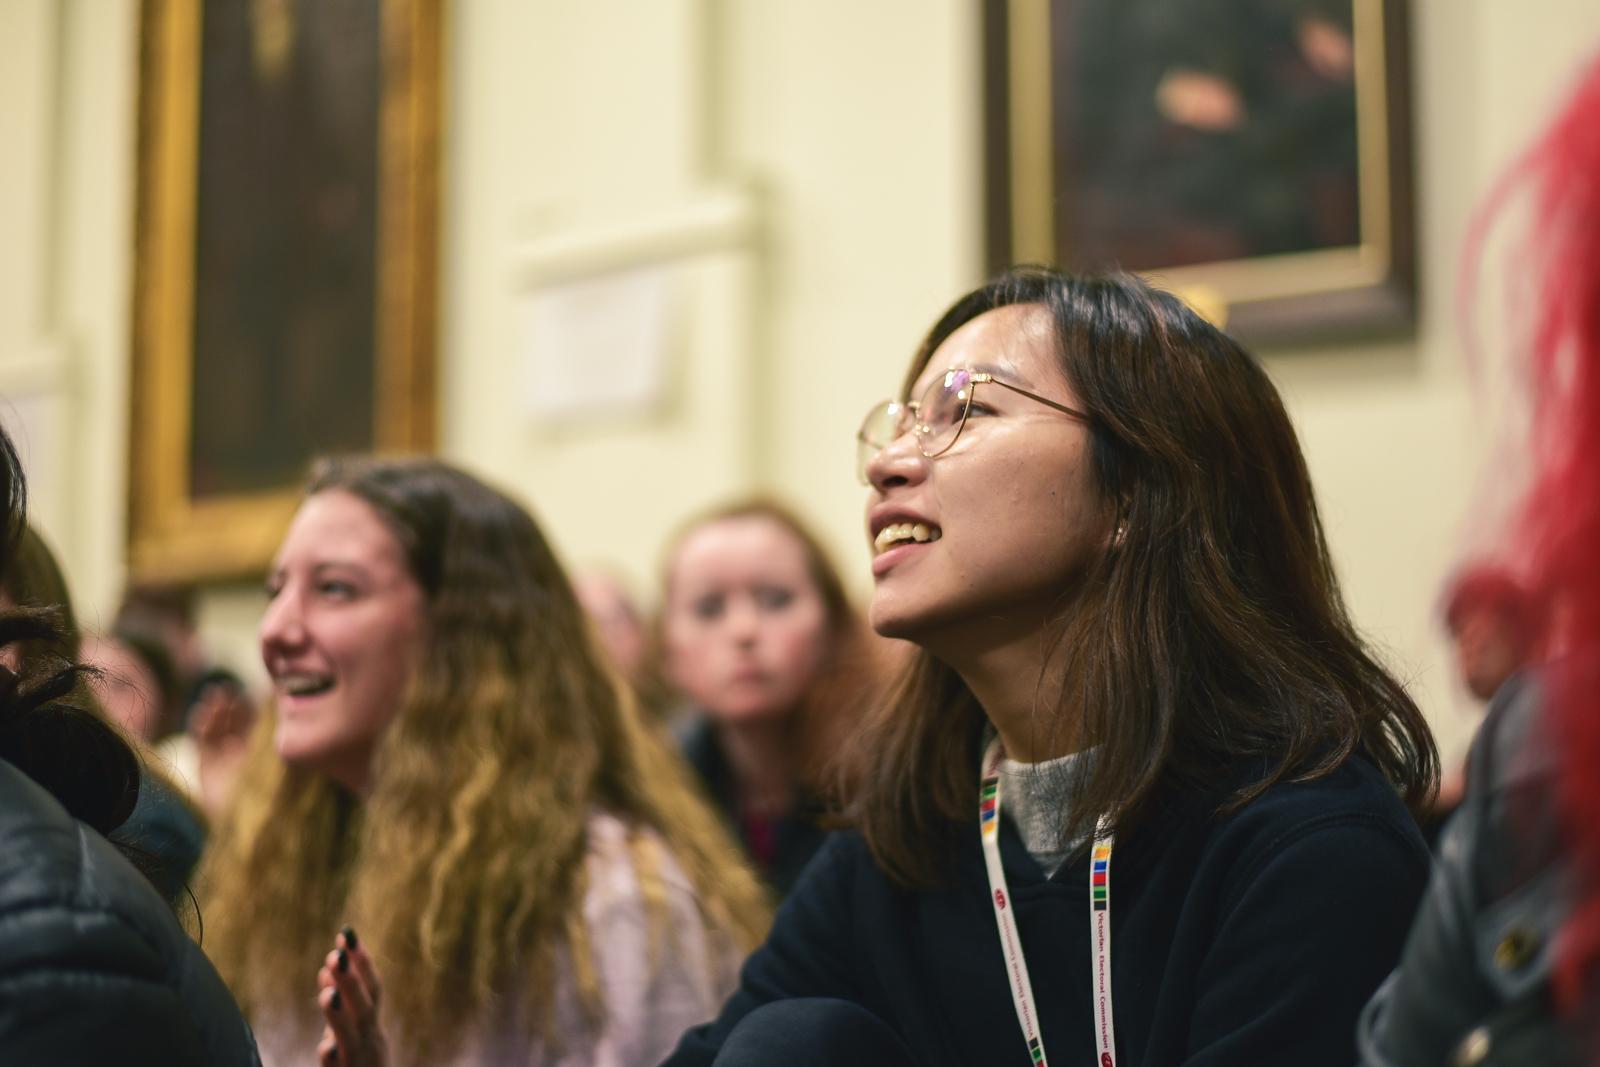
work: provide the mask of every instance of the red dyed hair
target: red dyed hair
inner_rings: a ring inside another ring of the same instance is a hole
[[[1521,633],[1532,637],[1538,624],[1539,609],[1528,589],[1509,570],[1493,565],[1478,565],[1462,569],[1447,585],[1442,611],[1446,627],[1454,633],[1468,613],[1476,611],[1490,611],[1503,617]]]
[[[1569,835],[1571,859],[1583,890],[1571,918],[1557,972],[1557,993],[1572,1008],[1600,993],[1600,117],[1600,56],[1593,58],[1555,120],[1501,184],[1475,226],[1474,246],[1511,193],[1525,188],[1531,195],[1534,228],[1527,249],[1537,303],[1528,326],[1528,371],[1532,406],[1532,482],[1517,526],[1518,551],[1528,552],[1529,575],[1546,600],[1550,647],[1558,656],[1548,669],[1545,711],[1562,759],[1558,798]]]

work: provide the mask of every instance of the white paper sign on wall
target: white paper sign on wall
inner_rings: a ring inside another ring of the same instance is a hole
[[[522,395],[524,412],[540,422],[567,422],[577,419],[647,413],[662,404],[668,373],[673,285],[671,266],[653,264],[541,287],[522,298]]]

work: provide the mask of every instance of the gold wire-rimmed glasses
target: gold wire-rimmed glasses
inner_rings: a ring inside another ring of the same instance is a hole
[[[1090,422],[1090,415],[985,373],[963,368],[952,368],[929,386],[919,401],[911,402],[884,401],[871,408],[858,431],[857,476],[864,485],[869,483],[867,469],[870,462],[889,443],[908,432],[912,433],[922,455],[929,458],[938,456],[953,446],[967,420],[976,386],[991,383],[1038,402],[1083,422]]]

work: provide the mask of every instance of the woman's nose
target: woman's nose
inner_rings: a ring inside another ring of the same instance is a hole
[[[269,603],[260,623],[258,635],[264,657],[275,650],[286,651],[296,648],[305,642],[305,627],[298,599],[290,589],[285,588],[277,593]]]
[[[910,429],[896,437],[876,453],[867,463],[866,473],[869,484],[880,493],[895,485],[914,484],[926,476],[928,459],[921,453],[915,433]]]
[[[730,633],[735,641],[741,643],[749,643],[755,639],[759,630],[759,611],[756,604],[749,598],[741,597],[729,605],[727,622]]]

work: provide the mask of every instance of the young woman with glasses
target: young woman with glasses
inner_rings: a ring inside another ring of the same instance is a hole
[[[1341,600],[1303,459],[1282,402],[1256,360],[1178,301],[1126,276],[1080,279],[1020,268],[961,298],[934,327],[910,366],[901,400],[874,408],[859,434],[875,586],[869,617],[879,633],[913,641],[921,651],[853,749],[845,785],[852,831],[827,844],[800,881],[718,1020],[687,1035],[669,1064],[1097,1064],[1350,1063],[1357,1010],[1393,964],[1427,873],[1428,855],[1405,804],[1423,804],[1437,780],[1436,752],[1418,709],[1360,641]]]

